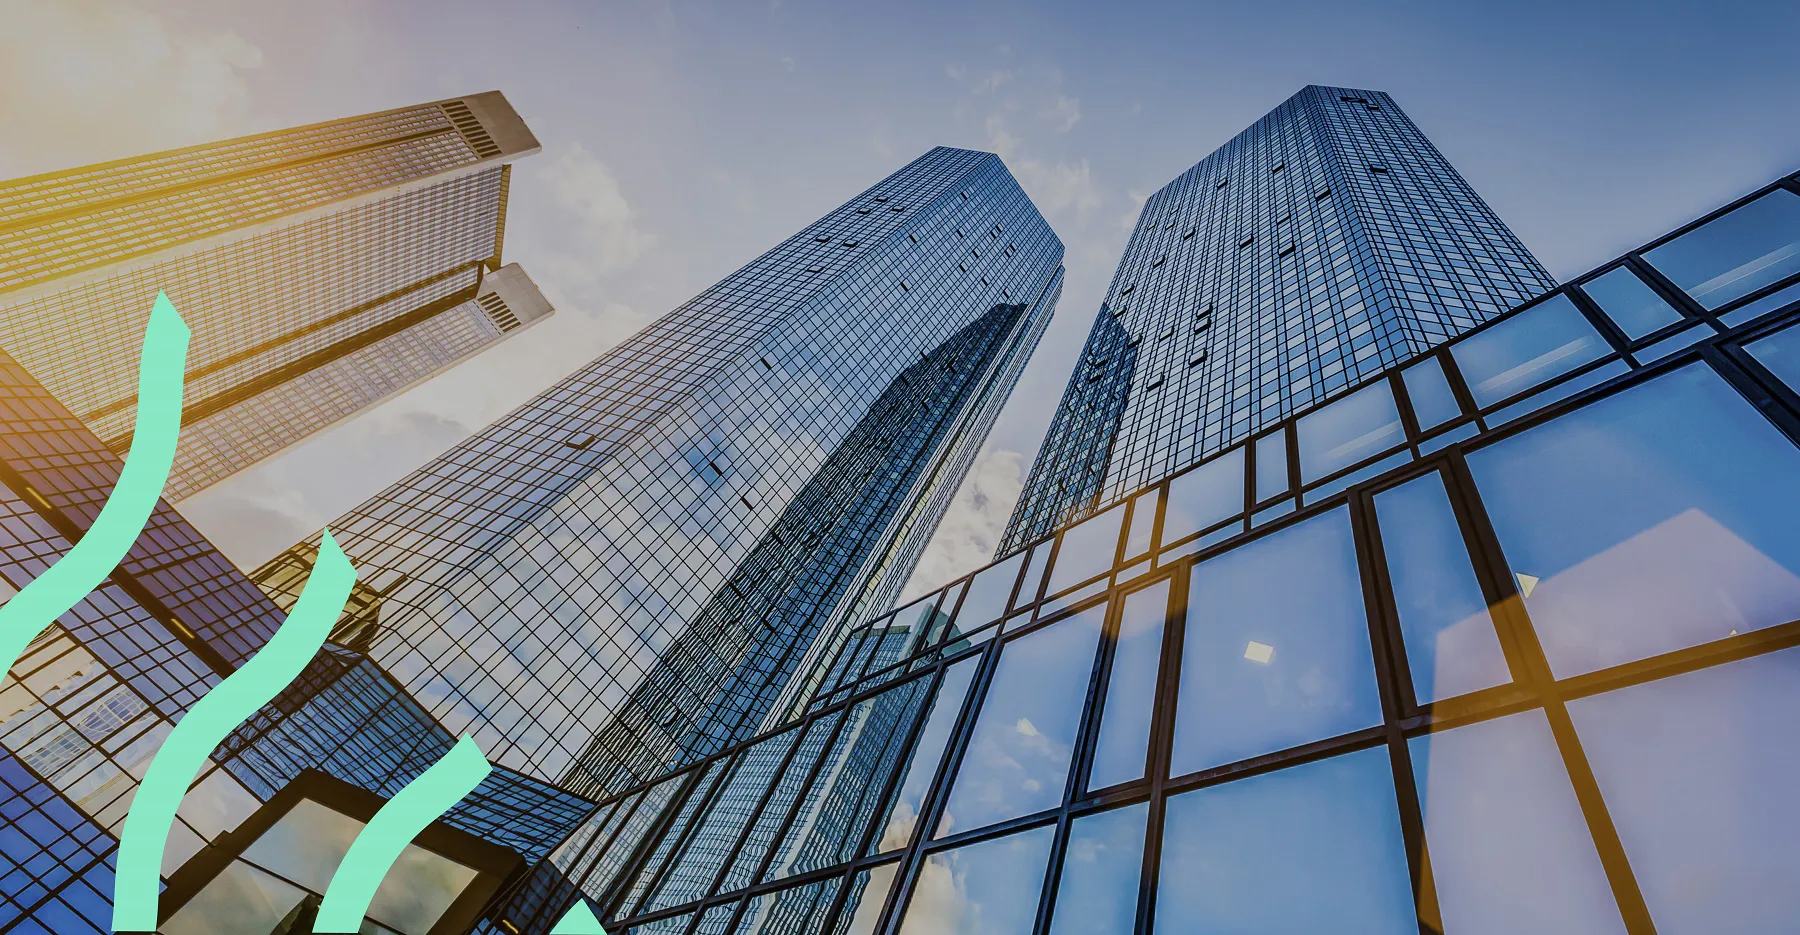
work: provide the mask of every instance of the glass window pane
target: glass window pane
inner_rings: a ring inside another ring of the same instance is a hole
[[[1123,557],[1129,559],[1145,553],[1150,547],[1157,512],[1160,505],[1161,491],[1160,486],[1139,496],[1133,506],[1131,522],[1126,538]]]
[[[1415,738],[1409,743],[1444,932],[1474,935],[1510,935],[1523,932],[1577,935],[1625,931],[1613,895],[1544,712],[1538,709]]]
[[[729,923],[737,907],[737,900],[726,904],[712,906],[705,911],[690,935],[728,935]]]
[[[625,935],[684,935],[693,919],[693,913],[690,912],[674,917],[636,926],[626,931]]]
[[[1167,803],[1155,921],[1157,932],[1324,932],[1397,933],[1418,931],[1388,752],[1377,747],[1173,796]]]
[[[855,876],[834,928],[834,935],[873,935],[890,892],[899,866],[897,861],[862,871]]]
[[[1746,345],[1745,349],[1763,365],[1796,392],[1800,394],[1800,326],[1790,326],[1784,330]]]
[[[241,861],[233,861],[158,929],[166,935],[214,935],[225,932],[272,932],[307,895],[304,891]]]
[[[706,896],[726,857],[733,853],[740,835],[772,781],[781,761],[797,738],[798,730],[789,730],[751,746],[740,754],[715,799],[707,805],[694,833],[676,861],[664,877],[643,911],[669,908]]]
[[[1384,378],[1300,418],[1296,425],[1302,483],[1309,483],[1405,442],[1405,436],[1390,384]]]
[[[1714,309],[1800,270],[1800,197],[1780,188],[1644,254],[1645,259],[1707,309]]]
[[[1131,935],[1134,929],[1144,852],[1148,804],[1139,804],[1077,819],[1071,824],[1049,935]]]
[[[1682,320],[1680,314],[1644,283],[1629,267],[1620,266],[1582,285],[1582,289],[1627,336],[1635,339]]]
[[[807,726],[796,750],[784,768],[767,801],[762,807],[742,846],[737,848],[717,892],[729,892],[750,885],[756,867],[766,853],[795,800],[805,787],[809,773],[826,748],[838,719],[836,715],[817,718]]]
[[[840,882],[839,876],[809,884],[760,895],[750,900],[734,931],[738,935],[817,935],[822,932],[825,919]]]
[[[1576,674],[1800,618],[1800,487],[1800,452],[1704,364],[1694,364],[1469,454],[1467,459],[1549,661],[1559,677]]]
[[[1794,725],[1800,722],[1800,650],[1791,649],[1572,701],[1568,707],[1658,932],[1724,935],[1792,931],[1800,914],[1800,798],[1794,795],[1795,776],[1800,776],[1800,745],[1793,744]]]
[[[976,656],[957,663],[948,668],[914,748],[910,753],[904,776],[883,813],[880,832],[872,843],[873,853],[905,846],[911,839],[925,797],[930,789],[954,729],[980,658]]]
[[[1056,829],[1051,825],[929,855],[921,866],[899,935],[1030,935],[1034,926],[1048,858]]]
[[[1169,502],[1165,511],[1163,542],[1171,543],[1243,512],[1245,484],[1245,447],[1239,447],[1172,479],[1169,484]]]
[[[1124,512],[1124,505],[1117,505],[1068,529],[1062,536],[1062,544],[1057,554],[1046,594],[1052,594],[1111,569],[1117,553]]]
[[[1451,353],[1465,377],[1476,404],[1484,409],[1609,353],[1611,349],[1566,295],[1558,294],[1507,320],[1450,346]]]
[[[1170,585],[1165,581],[1133,593],[1125,599],[1101,719],[1088,788],[1097,790],[1144,777]]]
[[[1175,776],[1244,759],[1372,726],[1381,720],[1366,619],[1347,510],[1336,509],[1200,563],[1193,569],[1185,634],[1172,768]]]
[[[1052,538],[1039,543],[1031,550],[1026,571],[1013,601],[1014,608],[1030,605],[1035,602],[1038,598],[1049,558],[1056,540]]]
[[[1460,408],[1437,357],[1432,357],[1402,372],[1406,390],[1421,431],[1428,431],[1460,415]]]
[[[999,618],[1004,612],[1019,576],[1019,571],[1026,554],[1021,552],[980,572],[971,579],[967,593],[957,614],[955,628],[958,633],[968,633]]]
[[[1096,653],[1106,605],[1102,604],[1006,643],[987,691],[936,836],[978,828],[1059,805],[1063,800],[1066,780]]]
[[[1415,696],[1422,704],[1509,682],[1510,672],[1440,474],[1433,472],[1376,495],[1374,500]]]
[[[1286,438],[1285,432],[1277,431],[1258,438],[1255,442],[1255,495],[1258,503],[1289,490]]]

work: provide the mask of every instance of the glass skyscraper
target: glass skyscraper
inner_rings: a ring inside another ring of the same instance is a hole
[[[137,345],[158,289],[166,291],[192,329],[182,437],[166,496],[181,499],[490,345],[550,311],[522,273],[502,274],[501,253],[511,161],[538,151],[537,141],[499,91],[479,94],[8,181],[0,191],[0,345],[114,449],[126,451],[133,422]]]
[[[1386,93],[1310,85],[1148,198],[999,550],[1004,555],[1064,522],[1225,448],[1412,355],[1468,330],[1556,283]]]
[[[371,657],[450,731],[471,733],[493,761],[588,794],[646,779],[758,731],[809,647],[862,614],[891,603],[1045,326],[1060,291],[1062,245],[995,155],[938,147],[861,193],[504,418],[330,524],[379,605],[351,614]],[[303,543],[258,574],[285,605],[317,542]]]

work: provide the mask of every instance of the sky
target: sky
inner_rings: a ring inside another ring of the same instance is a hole
[[[0,179],[491,89],[503,90],[544,146],[515,167],[505,249],[541,286],[559,313],[475,360],[179,504],[238,563],[252,567],[518,404],[935,144],[998,152],[1066,244],[1068,277],[1058,313],[914,578],[924,587],[980,566],[992,552],[1144,198],[1309,82],[1388,91],[1558,279],[1567,279],[1800,166],[1800,58],[1792,54],[1800,4],[1726,3],[1079,3],[744,0],[737,2],[312,2],[243,4],[226,0],[0,0]]]

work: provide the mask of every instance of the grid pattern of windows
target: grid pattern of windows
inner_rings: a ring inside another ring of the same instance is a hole
[[[1051,312],[1046,300],[1063,247],[996,156],[939,147],[803,230],[499,421],[330,525],[369,583],[383,593],[383,623],[370,654],[450,730],[471,733],[498,764],[584,789],[580,765],[596,732],[629,703],[647,713],[638,749],[669,750],[693,725],[693,703],[666,693],[633,692],[763,540],[788,536],[778,524],[797,498],[901,374],[998,306],[1021,306],[1005,344],[1030,346]],[[945,446],[978,447],[980,438],[948,431],[936,445],[902,448],[894,466],[840,459],[849,471],[911,471],[914,460],[968,463]],[[744,662],[740,636],[692,648],[717,655],[699,671],[731,672]],[[963,405],[998,406],[1009,386],[963,395]],[[981,384],[1017,376],[990,352]],[[935,514],[913,525],[908,538],[928,538]],[[762,626],[755,618],[728,621],[743,632]],[[805,553],[803,537],[783,551]],[[888,586],[864,579],[861,592]],[[846,559],[827,550],[823,565]],[[855,588],[838,605],[856,603]]]
[[[1155,479],[1195,463],[1422,350],[1432,347],[1554,286],[1555,282],[1385,93],[1309,86],[1148,198],[1113,280],[1084,366],[1076,371],[1001,546],[1002,554]],[[1113,372],[1096,387],[1093,358],[1108,359]],[[1133,367],[1122,369],[1117,344],[1131,346]]]
[[[1268,432],[854,632],[807,715],[677,773],[603,801],[551,859],[570,887],[522,889],[492,916],[507,932],[543,933],[578,892],[616,932],[736,935],[1252,931],[1771,931],[1800,914],[1788,871],[1800,858],[1785,731],[1800,711],[1800,392],[1791,363],[1800,317],[1800,179],[1788,179],[1270,428]],[[1636,337],[1589,293],[1617,296],[1623,268],[1675,319]],[[1748,280],[1712,306],[1675,283],[1713,283]],[[791,901],[808,909],[791,917],[766,910]],[[837,731],[822,754],[805,739]]]

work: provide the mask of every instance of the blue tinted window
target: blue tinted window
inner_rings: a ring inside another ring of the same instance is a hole
[[[1628,267],[1620,266],[1582,285],[1582,289],[1627,336],[1635,339],[1682,320],[1680,314],[1657,294]]]
[[[1142,873],[1148,804],[1139,804],[1073,820],[1057,890],[1050,935],[1131,935],[1134,929],[1140,879]]]
[[[1338,508],[1198,564],[1192,574],[1182,660],[1172,773],[1178,775],[1280,750],[1378,724],[1381,718],[1362,594],[1347,512]]]
[[[1095,790],[1144,777],[1169,590],[1166,581],[1128,595],[1123,606],[1088,787]]]
[[[760,895],[750,899],[734,931],[735,935],[815,935],[820,932],[840,881],[836,877],[809,884]]]
[[[1128,559],[1142,554],[1150,547],[1157,510],[1160,504],[1161,488],[1155,488],[1137,498],[1133,505],[1131,521],[1126,538],[1123,553],[1123,557]]]
[[[905,846],[911,839],[924,800],[941,762],[979,661],[979,656],[963,660],[948,668],[914,748],[910,753],[908,765],[872,846],[877,852]]]
[[[862,871],[855,876],[834,928],[834,935],[873,935],[898,871],[898,861]]]
[[[1169,501],[1165,511],[1162,542],[1170,543],[1243,512],[1245,485],[1245,448],[1239,447],[1197,468],[1172,479],[1169,484]]]
[[[1052,571],[1047,593],[1053,594],[1112,568],[1118,548],[1122,521],[1125,511],[1123,505],[1118,505],[1080,523],[1065,531]]]
[[[1412,739],[1410,748],[1443,930],[1468,935],[1506,935],[1528,932],[1604,933],[1625,931],[1614,898],[1544,712],[1535,710]]]
[[[1033,929],[1050,849],[1054,840],[1055,826],[1047,826],[929,855],[921,866],[900,931],[901,935],[1030,935]]]
[[[1437,358],[1433,357],[1403,371],[1402,375],[1408,396],[1421,431],[1428,431],[1460,415],[1460,407]]]
[[[1173,796],[1167,803],[1155,920],[1157,932],[1310,932],[1397,933],[1418,931],[1387,750],[1378,747]]]
[[[1800,916],[1800,799],[1794,795],[1795,776],[1800,776],[1800,746],[1790,742],[1800,718],[1800,650],[1791,649],[1572,701],[1568,707],[1658,932],[1733,935],[1793,931]]]
[[[1800,394],[1800,326],[1790,326],[1784,330],[1746,345],[1745,349],[1762,364],[1796,392]]]
[[[1510,681],[1509,669],[1472,567],[1440,473],[1433,472],[1375,496],[1379,525],[1416,698],[1426,703]]]
[[[1390,384],[1385,380],[1380,380],[1299,419],[1296,426],[1302,483],[1309,483],[1405,442],[1405,436]]]
[[[1258,503],[1286,491],[1289,487],[1286,439],[1285,432],[1277,431],[1261,437],[1255,441],[1255,495]]]
[[[1707,309],[1714,309],[1800,270],[1800,197],[1780,188],[1644,254],[1645,259]]]
[[[1560,677],[1588,671],[1800,618],[1800,559],[1800,453],[1750,405],[1703,364],[1694,364],[1469,454],[1468,462],[1549,661]]]
[[[1104,603],[1007,643],[985,696],[937,835],[968,830],[1060,805],[1105,615]]]
[[[1003,613],[1019,576],[1019,570],[1024,560],[1024,553],[1020,553],[979,573],[971,580],[956,619],[956,630],[965,633],[998,619]]]
[[[1558,294],[1507,320],[1451,346],[1451,352],[1477,404],[1485,408],[1610,353],[1611,349],[1565,294]]]

